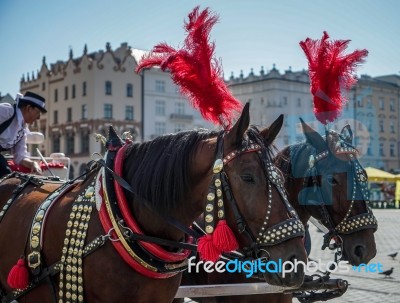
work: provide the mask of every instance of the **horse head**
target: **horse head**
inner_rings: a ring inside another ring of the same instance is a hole
[[[258,260],[268,262],[305,261],[306,257],[302,240],[304,229],[295,212],[288,202],[283,186],[284,182],[281,173],[272,163],[271,150],[271,143],[277,135],[282,125],[282,117],[278,118],[271,126],[260,131],[253,127],[249,127],[249,106],[246,105],[241,116],[229,132],[219,137],[204,141],[194,157],[194,178],[196,186],[192,193],[201,193],[198,205],[200,210],[206,209],[204,215],[206,232],[212,231],[215,227],[214,223],[221,213],[221,209],[216,205],[222,203],[218,198],[216,203],[211,203],[214,197],[210,192],[210,178],[215,181],[215,171],[210,170],[210,163],[221,163],[221,176],[223,200],[225,218],[239,244],[239,250],[242,255],[242,260]],[[297,286],[302,283],[304,275],[303,271],[289,273],[264,273],[263,278],[268,282],[275,285],[292,286]],[[206,206],[201,197],[207,196]],[[223,148],[219,148],[220,143]]]
[[[305,216],[306,220],[312,216],[321,222],[330,231],[325,236],[324,247],[329,246],[330,241],[334,240],[338,249],[338,254],[353,265],[369,262],[376,254],[375,240],[373,235],[377,228],[377,221],[368,205],[369,200],[366,173],[357,159],[358,152],[352,144],[352,130],[347,124],[340,133],[332,130],[327,131],[325,139],[302,120],[301,121],[303,129],[306,139],[305,143],[295,145],[287,149],[291,164],[290,168],[293,185],[291,192],[291,196],[301,217]]]

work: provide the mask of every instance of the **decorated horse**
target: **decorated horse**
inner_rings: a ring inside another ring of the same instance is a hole
[[[161,68],[169,70],[183,91],[200,110],[204,117],[221,123],[223,131],[196,130],[161,136],[151,141],[140,143],[122,141],[111,127],[104,157],[99,157],[89,164],[83,179],[60,182],[15,172],[0,180],[0,295],[1,303],[22,302],[58,303],[79,302],[171,302],[180,284],[182,272],[187,268],[187,258],[196,247],[203,260],[217,260],[221,254],[236,250],[244,251],[247,260],[266,259],[305,260],[306,256],[302,243],[304,228],[296,213],[287,201],[279,171],[272,163],[270,142],[275,138],[282,124],[282,117],[268,128],[259,131],[249,126],[249,105],[245,106],[236,122],[232,123],[232,110],[240,108],[240,103],[229,94],[219,73],[212,64],[213,46],[207,46],[209,29],[216,21],[215,17],[210,18],[208,10],[201,12],[196,8],[189,16],[187,46],[184,50],[176,51],[170,48],[156,58],[151,55],[143,60],[138,69],[161,63]],[[283,278],[278,274],[263,277],[270,283],[286,286],[299,286],[303,281],[304,271]],[[206,214],[206,235],[201,237],[190,228],[193,221],[202,213]],[[291,225],[291,230],[273,239],[268,236],[272,230]],[[185,70],[180,63],[192,56],[192,71]]]
[[[375,256],[376,252],[374,233],[377,228],[377,221],[368,205],[367,175],[357,159],[358,152],[351,143],[352,139],[350,127],[346,125],[340,133],[330,130],[325,138],[320,135],[307,124],[302,122],[304,133],[306,137],[306,142],[291,145],[279,152],[275,159],[275,163],[284,175],[285,183],[289,201],[295,209],[304,225],[308,225],[311,216],[316,219],[328,231],[324,236],[324,242],[323,249],[328,248],[336,251],[334,262],[347,261],[352,265],[366,264]],[[184,274],[183,285],[218,284],[260,282],[260,279],[248,279],[242,274],[206,274],[202,272],[198,274]],[[266,294],[258,295],[223,297],[218,297],[211,299],[195,299],[200,302],[292,302],[292,294]],[[320,298],[325,300],[341,294],[340,292],[322,293]],[[297,296],[304,296],[304,293],[297,292]]]
[[[292,145],[287,147],[280,152],[275,159],[275,163],[284,174],[285,186],[289,200],[298,213],[303,224],[307,225],[311,216],[319,221],[315,222],[326,230],[323,248],[336,249],[335,262],[342,260],[348,261],[352,265],[367,263],[375,256],[376,252],[374,233],[377,228],[377,221],[368,205],[369,199],[366,173],[357,159],[359,153],[354,146],[352,132],[350,126],[345,126],[340,133],[326,128],[326,133],[324,138],[302,120],[301,121],[303,132],[306,138],[305,142]],[[249,279],[239,274],[207,274],[203,272],[197,275],[184,273],[183,284],[189,285],[239,283],[257,282],[257,279]],[[258,295],[207,298],[198,298],[198,302],[292,302],[292,294],[266,294]],[[332,99],[338,99],[336,93],[341,91],[332,89],[332,83],[318,82],[319,78],[329,79],[332,75],[323,78],[320,73],[327,74],[311,64],[310,73],[315,77],[311,79],[314,86],[319,85],[331,94]],[[332,107],[332,103],[328,103],[329,109],[324,111],[319,105],[320,100],[314,100],[316,116],[323,121],[332,121],[341,110],[340,104],[336,107]],[[344,294],[340,291],[307,294],[299,291],[295,294],[302,300],[325,300]],[[331,48],[328,53],[325,42],[328,37],[325,32],[323,41],[316,41],[306,40],[304,48],[311,47],[310,43],[314,43],[326,51],[315,51],[312,53],[327,56],[336,48]],[[362,51],[349,56],[355,60],[359,60],[366,53]],[[335,66],[335,64],[326,64],[327,57],[312,62],[321,62],[326,66]],[[336,49],[339,55],[343,49],[343,41],[335,42],[340,47],[340,51]],[[342,72],[348,73],[347,68],[341,68]],[[346,75],[342,75],[342,79],[347,77],[352,82],[354,81]],[[313,86],[312,92],[319,91]],[[350,62],[353,67],[354,60]]]

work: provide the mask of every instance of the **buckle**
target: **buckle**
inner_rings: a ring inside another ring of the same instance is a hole
[[[32,269],[36,269],[41,263],[40,252],[34,251],[29,254],[27,260],[28,258],[28,266]]]

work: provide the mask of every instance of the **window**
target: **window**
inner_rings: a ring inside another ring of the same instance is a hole
[[[111,81],[106,81],[105,84],[105,94],[107,95],[111,95],[112,93],[112,85]]]
[[[54,102],[57,102],[58,100],[58,89],[55,89],[54,92]]]
[[[379,148],[379,156],[384,156],[384,147],[383,143],[380,143]]]
[[[176,102],[175,105],[175,113],[177,114],[184,115],[185,113],[185,104],[182,102]]]
[[[160,100],[156,100],[155,109],[155,114],[158,116],[165,116],[165,101]]]
[[[54,124],[58,124],[58,112],[56,109],[53,113],[53,122]]]
[[[395,145],[396,144],[392,143],[390,145],[390,156],[392,157],[396,157],[395,149]]]
[[[76,86],[74,83],[72,86],[72,99],[75,99],[76,95]]]
[[[384,121],[382,120],[379,121],[379,126],[380,132],[384,132]]]
[[[113,109],[112,104],[104,104],[104,118],[107,119],[112,119],[113,117]]]
[[[89,153],[89,141],[90,143],[89,133],[86,131],[85,131],[81,133],[81,152],[84,153]]]
[[[134,120],[134,107],[130,105],[127,105],[125,108],[125,120]]]
[[[131,84],[127,84],[126,91],[126,96],[129,97],[133,97],[133,85]]]
[[[67,122],[71,122],[72,120],[72,108],[70,107],[68,108],[67,109]]]
[[[372,156],[372,154],[373,156],[372,151],[370,144],[367,149],[367,154],[368,156]]]
[[[391,112],[395,111],[395,103],[393,98],[391,98],[390,101],[390,111],[393,111]]]
[[[73,133],[72,132],[68,132],[66,136],[66,153],[67,155],[71,155],[74,154],[74,140],[75,138]]]
[[[57,135],[56,137],[55,135],[52,141],[52,151],[55,153],[60,152],[60,137]]]
[[[155,85],[155,91],[158,92],[165,92],[165,81],[160,80],[156,80]]]
[[[82,84],[82,96],[86,96],[87,92],[87,84],[85,80]]]
[[[155,125],[155,131],[156,135],[161,135],[165,133],[166,133],[166,124],[163,122],[156,122]]]
[[[361,96],[358,96],[357,101],[357,106],[359,107],[363,107],[363,101]]]
[[[298,98],[297,101],[297,107],[301,107],[301,98]]]
[[[368,131],[371,132],[372,130],[372,122],[373,121],[369,120],[368,120],[367,124],[368,122],[367,127]]]
[[[87,106],[88,105],[84,104],[82,106],[82,117],[81,115],[82,120],[86,120],[88,118],[87,113]]]
[[[64,100],[68,100],[68,86],[65,86],[64,91]]]
[[[384,99],[385,98],[381,97],[379,99],[379,109],[384,110]]]
[[[287,105],[288,103],[288,98],[287,97],[283,97],[283,105]]]
[[[42,91],[44,91],[46,86],[44,82],[42,84]]]
[[[395,121],[391,119],[390,122],[390,131],[391,133],[395,133]]]

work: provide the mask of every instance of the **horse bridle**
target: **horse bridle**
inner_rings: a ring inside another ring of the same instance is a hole
[[[276,167],[272,164],[265,145],[253,129],[249,129],[247,133],[249,138],[246,145],[234,151],[223,157],[223,134],[218,136],[216,158],[213,168],[214,175],[208,191],[207,200],[204,217],[205,219],[205,229],[208,234],[214,230],[214,217],[213,219],[215,201],[217,200],[218,209],[217,213],[220,220],[224,215],[223,202],[224,194],[233,211],[239,233],[243,234],[250,239],[250,245],[242,249],[246,258],[259,258],[261,250],[266,251],[265,247],[276,245],[292,238],[304,236],[304,227],[294,209],[288,201],[286,193],[283,186],[283,181],[280,177]],[[242,154],[256,151],[262,163],[264,172],[268,181],[268,190],[267,213],[260,230],[255,236],[248,226],[240,211],[230,186],[228,177],[223,168],[233,160]],[[281,196],[291,218],[267,228],[271,213],[272,205],[272,186],[274,186]]]
[[[325,234],[322,249],[328,247],[332,249],[338,248],[335,257],[335,262],[342,257],[343,245],[343,241],[340,234],[350,234],[365,229],[372,229],[377,230],[377,221],[371,209],[368,205],[369,197],[367,182],[368,179],[357,158],[358,151],[348,143],[339,137],[339,140],[335,152],[338,154],[348,154],[351,160],[352,168],[354,173],[352,199],[349,207],[343,219],[336,225],[334,223],[330,215],[324,202],[317,205],[322,221],[329,231]],[[310,177],[311,177],[314,188],[318,188],[317,182],[317,176],[320,176],[318,166],[331,154],[331,150],[326,150],[314,155],[313,153],[309,158],[309,168],[307,169],[303,183],[303,187],[306,187]],[[359,187],[367,212],[350,217],[356,198],[357,189]],[[326,201],[320,188],[317,193],[320,197],[319,201]],[[333,239],[336,244],[333,248],[329,244]]]

